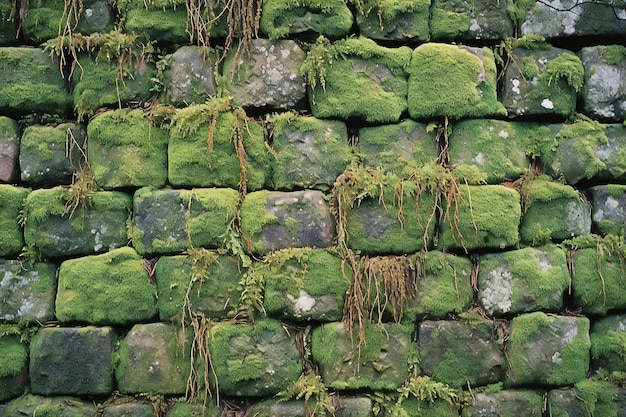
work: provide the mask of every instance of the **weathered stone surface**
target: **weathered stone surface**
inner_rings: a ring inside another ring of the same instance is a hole
[[[300,74],[299,69],[307,55],[294,40],[271,41],[266,39],[253,39],[250,54],[237,53],[237,48],[231,49],[224,61],[223,75],[222,79],[224,86],[233,97],[233,103],[245,107],[279,109],[291,109],[295,107],[301,107],[301,103],[305,101],[306,91],[304,79]]]
[[[430,40],[429,21],[429,14],[430,2],[425,0],[404,0],[384,3],[370,0],[361,2],[362,6],[357,6],[356,19],[360,35],[372,39],[410,42],[421,41],[426,41]]]
[[[101,187],[108,190],[125,187],[136,187],[149,186],[156,189],[164,186],[167,180],[167,147],[169,136],[167,131],[151,124],[140,109],[130,111],[124,110],[108,111],[93,118],[88,125],[87,130],[89,139],[88,154],[88,161],[96,182]]]
[[[553,114],[567,116],[572,115],[576,108],[577,92],[582,89],[584,80],[584,69],[579,57],[569,51],[544,45],[540,45],[531,49],[519,47],[512,50],[510,60],[503,75],[504,81],[502,85],[502,102],[506,108],[510,117]]]
[[[520,416],[533,417],[541,417],[544,403],[542,393],[536,391],[508,390],[495,393],[477,393],[474,398],[474,401],[472,405],[464,407],[462,415],[465,417],[516,417]]]
[[[225,241],[230,223],[235,215],[238,196],[237,190],[229,189],[160,190],[154,191],[149,188],[142,188],[135,193],[134,197],[133,224],[131,236],[133,245],[139,253],[143,255],[176,254],[184,251],[191,247],[218,248]]]
[[[507,373],[507,381],[513,386],[534,385],[562,386],[574,384],[585,379],[588,371],[590,358],[589,318],[581,317],[546,315],[543,311],[515,316],[511,322],[510,334],[507,349],[507,355],[509,367]]]
[[[0,338],[0,357],[2,357],[0,364],[0,401],[5,402],[22,394],[24,391],[28,381],[28,348],[26,344],[20,342],[18,335],[5,335]],[[0,409],[0,416],[2,414]]]
[[[580,193],[571,186],[551,181],[547,177],[543,176],[531,181],[527,193],[524,197],[525,203],[525,212],[521,221],[520,234],[523,243],[535,245],[541,245],[552,239],[557,240],[567,239],[590,233],[591,229],[591,207],[588,201],[582,198]]]
[[[321,192],[312,190],[288,192],[272,192],[265,190],[247,194],[241,208],[241,226],[243,234],[251,241],[253,253],[264,254],[274,250],[292,247],[297,248],[310,247],[325,248],[330,246],[335,234],[335,227],[328,203]]]
[[[626,118],[626,61],[626,47],[619,45],[597,46],[582,48],[579,53],[585,72],[585,80],[582,97],[584,112],[591,117],[619,122]]]
[[[183,334],[179,325],[161,323],[135,324],[122,341],[118,350],[114,355],[115,369],[115,376],[119,391],[124,394],[185,394],[187,381],[190,370],[189,350],[190,346],[187,333]]]
[[[317,327],[313,330],[311,338],[311,348],[313,361],[317,364],[322,377],[326,386],[335,389],[357,389],[366,387],[375,390],[394,390],[400,387],[407,377],[409,361],[413,360],[414,349],[411,337],[414,325],[384,324],[382,328],[375,324],[364,327],[366,343],[358,344],[358,329],[354,329],[353,338],[349,333],[343,323],[329,323]]]
[[[341,320],[345,295],[352,277],[352,271],[348,266],[343,264],[340,258],[322,249],[315,249],[305,248],[280,250],[268,255],[260,265],[254,267],[254,272],[262,275],[265,281],[264,308],[268,315],[281,319],[322,322],[335,321]]]
[[[84,401],[75,397],[63,397],[59,396],[53,397],[45,397],[31,394],[27,394],[8,403],[4,412],[3,417],[23,416],[24,415],[32,416],[77,417],[95,417],[99,415],[96,407],[92,401]]]
[[[240,283],[246,271],[236,257],[221,256],[213,252],[206,252],[200,255],[163,257],[159,258],[154,271],[154,277],[157,283],[158,293],[157,305],[159,310],[159,319],[165,321],[180,322],[181,316],[188,313],[187,308],[194,312],[216,320],[231,318],[237,313],[238,301],[241,295]],[[184,300],[188,296],[188,303]]]
[[[205,408],[202,400],[190,403],[183,398],[175,402],[173,406],[168,410],[165,416],[168,417],[220,417],[222,414],[222,409],[219,407],[214,405],[212,401],[207,401]]]
[[[23,47],[5,47],[0,49],[0,79],[4,80],[0,88],[0,111],[4,114],[25,114],[33,112],[47,113],[54,109],[55,114],[68,114],[71,104],[71,98],[66,89],[65,82],[60,72],[58,63],[55,59],[51,59],[48,53],[39,49]]]
[[[427,320],[419,323],[418,336],[420,355],[420,367],[423,373],[437,381],[459,388],[466,386],[468,383],[472,386],[486,385],[496,383],[504,379],[504,356],[497,342],[493,322],[489,321],[468,323],[451,321],[431,321]]]
[[[461,249],[468,251],[475,249],[504,249],[516,245],[519,241],[519,234],[518,230],[521,214],[520,195],[516,190],[498,185],[471,186],[460,185],[460,198],[455,201],[445,201],[443,207],[449,207],[448,212],[441,227],[439,246],[442,250],[455,249]]]
[[[586,192],[590,199],[592,208],[592,231],[603,235],[610,234],[618,235],[622,234],[626,228],[626,186],[622,185],[602,185],[589,188]]]
[[[67,260],[62,263],[59,269],[59,280],[56,301],[56,316],[60,322],[87,322],[91,324],[129,324],[153,319],[157,315],[156,296],[156,286],[150,282],[150,277],[145,267],[144,261],[132,248],[124,247],[104,254]]]
[[[438,41],[469,40],[500,40],[514,36],[514,28],[507,9],[507,4],[491,0],[483,0],[471,2],[464,0],[437,0],[433,2],[432,15],[430,23],[432,39]]]
[[[427,43],[416,48],[413,52],[409,69],[408,88],[408,110],[412,119],[425,119],[445,116],[455,119],[469,117],[476,118],[506,115],[506,109],[497,101],[495,57],[489,48],[480,48],[434,43]]]
[[[75,172],[80,170],[85,165],[84,150],[87,133],[85,127],[76,123],[64,123],[57,126],[47,126],[33,125],[26,128],[22,136],[20,145],[19,160],[22,181],[34,186],[51,186],[70,183]]]
[[[229,396],[249,396],[254,397],[275,395],[297,380],[300,375],[301,369],[298,352],[292,336],[288,335],[280,322],[267,319],[258,321],[252,325],[246,324],[238,325],[224,322],[215,324],[211,329],[209,335],[209,345],[212,361],[221,394]]]
[[[65,394],[76,395],[97,395],[110,394],[113,389],[112,351],[116,338],[114,331],[109,327],[95,327],[73,328],[44,328],[39,330],[32,339],[30,346],[30,377],[32,392],[36,394],[51,395]]]
[[[292,118],[277,118],[271,125],[273,136],[272,146],[276,153],[276,159],[272,165],[273,188],[281,190],[290,191],[296,189],[318,189],[326,192],[331,189],[337,177],[346,169],[352,158],[345,122],[330,120],[322,120],[306,116]]]
[[[54,300],[56,292],[56,265],[49,263],[32,263],[15,260],[0,260],[0,309],[0,321],[6,321],[17,322],[22,320],[37,321],[44,323],[54,318]]]
[[[591,350],[592,366],[594,370],[602,369],[608,372],[622,372],[626,371],[626,315],[621,314],[600,318],[593,322],[592,329],[590,336],[591,342]]]
[[[284,401],[268,400],[259,402],[252,407],[251,414],[260,417],[305,417],[311,415],[316,409],[314,396],[309,402],[293,400]],[[335,408],[334,413],[335,417],[373,417],[372,406],[372,401],[367,397],[345,397],[343,395],[338,403],[339,407]],[[320,413],[323,411],[319,410],[316,412]]]
[[[548,415],[556,416],[561,415],[575,417],[584,417],[590,414],[595,415],[623,417],[624,391],[616,386],[604,381],[597,381],[587,380],[576,384],[574,389],[570,388],[565,389],[551,390],[548,394]]]
[[[216,96],[217,92],[216,75],[214,71],[214,63],[204,55],[201,48],[197,46],[183,46],[175,51],[171,56],[171,62],[164,75],[164,86],[165,90],[163,94],[164,101],[172,104],[181,107],[193,104],[201,104],[207,101],[208,98]]]
[[[103,417],[153,417],[155,412],[154,404],[136,403],[126,403],[122,404],[110,405],[104,408],[102,414]]]
[[[327,0],[322,3],[314,0],[307,0],[296,2],[285,0],[266,0],[263,4],[263,9],[260,22],[260,30],[272,40],[286,37],[291,35],[313,37],[321,35],[333,38],[342,38],[348,34],[353,24],[353,16],[346,3],[341,0]]]
[[[20,139],[19,128],[17,122],[10,118],[4,116],[0,116],[0,182],[5,182],[9,183],[15,180],[19,171],[18,160],[19,155]]]
[[[115,191],[104,191],[92,192],[85,196],[85,207],[78,200],[71,200],[71,192],[67,189],[60,187],[49,189],[39,189],[29,194],[24,203],[24,238],[27,246],[45,257],[62,257],[76,255],[87,255],[105,252],[125,245],[127,241],[127,222],[131,208],[131,197],[127,194]]]
[[[187,11],[184,2],[179,1],[159,2],[153,1],[145,2],[142,0],[122,0],[117,3],[118,7],[122,12],[125,17],[124,24],[127,33],[133,33],[139,36],[142,41],[156,41],[160,43],[173,45],[189,43],[190,39],[190,35],[186,32],[187,26]]]
[[[24,201],[30,193],[29,189],[14,186],[6,184],[0,184],[0,256],[4,257],[11,256],[18,254],[24,245],[24,239],[22,229],[18,221],[22,207]]]
[[[535,311],[556,312],[563,310],[563,296],[569,285],[569,277],[566,262],[565,252],[559,247],[551,245],[538,248],[525,248],[507,252],[486,254],[480,257],[480,266],[478,276],[478,300],[489,316],[500,316],[504,314],[516,314]]]
[[[318,78],[314,86],[309,85],[309,92],[308,96],[312,114],[316,117],[323,118],[346,120],[352,119],[377,124],[398,122],[402,114],[407,108],[407,67],[411,58],[411,52],[408,47],[388,48],[377,45],[373,40],[362,38],[350,38],[331,44],[327,41],[316,44],[313,48],[319,48],[318,54],[328,53],[331,49],[340,55],[329,63],[324,61],[323,83]],[[310,52],[307,65],[319,66],[321,64],[308,62],[317,57]]]

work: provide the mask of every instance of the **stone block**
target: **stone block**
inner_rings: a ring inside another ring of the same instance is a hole
[[[313,116],[320,118],[361,121],[374,124],[397,123],[407,108],[407,67],[411,58],[411,52],[408,47],[390,48],[379,46],[372,39],[362,38],[350,38],[331,44],[323,38],[314,45],[303,66],[308,74],[309,90],[308,98]],[[326,57],[321,65],[319,55]],[[311,84],[311,77],[316,80]],[[322,65],[323,69],[317,68]]]
[[[467,166],[475,167],[478,171],[485,176],[485,181],[489,184],[498,184],[504,181],[514,181],[527,172],[530,162],[526,155],[525,145],[531,132],[522,123],[511,123],[500,120],[486,120],[464,120],[452,124],[451,134],[449,138],[449,163],[458,169]]]
[[[360,35],[371,39],[383,41],[417,42],[430,40],[429,19],[430,2],[423,0],[402,0],[393,2],[383,3],[375,1],[366,1],[356,4],[356,20]]]
[[[343,0],[329,0],[322,3],[312,0],[307,0],[296,3],[284,0],[270,0],[264,2],[260,23],[260,31],[272,40],[288,37],[299,36],[315,38],[320,35],[332,38],[344,38],[352,28],[354,18],[348,6]]]
[[[510,117],[529,115],[533,116],[553,114],[565,117],[572,115],[576,109],[577,93],[582,89],[584,81],[584,70],[581,60],[573,53],[563,49],[551,47],[546,44],[527,49],[520,47],[515,48],[510,52],[511,56],[503,76],[504,81],[502,85],[501,99]]]
[[[212,401],[207,401],[206,406],[202,400],[195,402],[187,402],[184,398],[175,402],[165,415],[165,417],[220,417],[222,414],[222,410],[220,407],[213,405]]]
[[[226,396],[249,397],[272,396],[285,389],[299,378],[301,371],[300,357],[292,336],[287,333],[280,322],[266,319],[255,322],[253,325],[247,324],[217,323],[211,329],[209,335],[209,346],[213,365],[221,394]]]
[[[575,384],[585,379],[589,368],[590,355],[589,318],[583,317],[547,315],[541,311],[517,316],[512,319],[507,349],[507,354],[509,367],[507,373],[507,383],[513,386],[532,385],[563,386]]]
[[[311,337],[311,345],[312,359],[318,367],[323,380],[327,387],[340,390],[366,388],[374,390],[395,390],[402,385],[408,374],[408,365],[413,359],[415,347],[412,341],[413,325],[405,325],[384,323],[381,327],[374,324],[364,326],[365,342],[359,345],[358,329],[354,328],[352,336],[343,323],[336,322],[321,325],[313,330]]]
[[[89,139],[88,154],[88,161],[96,183],[104,189],[108,190],[126,187],[138,187],[149,186],[157,189],[163,187],[167,180],[167,147],[169,136],[167,130],[155,126],[144,116],[144,112],[139,109],[129,111],[125,110],[109,111],[101,114],[92,119],[88,125],[87,130]]]
[[[155,407],[153,404],[139,403],[134,403],[130,403],[120,404],[115,404],[107,406],[103,408],[102,417],[153,417],[155,412]]]
[[[408,111],[412,119],[427,119],[435,117],[448,117],[452,119],[471,118],[482,118],[506,115],[506,110],[497,100],[495,59],[492,51],[487,47],[481,48],[435,43],[426,43],[416,48],[413,52],[409,69],[408,88]]]
[[[4,116],[0,116],[0,182],[4,182],[9,183],[13,182],[17,179],[19,171],[18,158],[19,158],[20,138],[19,127],[16,121],[10,118]]]
[[[178,110],[174,117],[168,150],[168,173],[169,183],[175,187],[222,187],[238,189],[245,179],[247,191],[255,191],[263,188],[270,175],[270,156],[266,148],[263,129],[260,125],[249,120],[241,109],[233,111],[228,103],[221,99],[214,99],[206,104],[191,106]],[[233,138],[234,134],[240,135],[238,139]]]
[[[474,398],[473,404],[463,407],[463,417],[516,417],[520,416],[533,417],[540,417],[543,415],[544,401],[542,393],[536,391],[526,390],[506,390],[494,393],[477,393]]]
[[[46,186],[50,187],[61,184],[70,184],[74,173],[81,170],[85,163],[84,148],[86,144],[87,133],[85,127],[76,123],[64,123],[56,126],[47,126],[33,125],[26,128],[21,139],[19,155],[19,163],[21,171],[21,180],[33,186],[41,187]]]
[[[217,89],[216,76],[213,62],[210,58],[215,53],[211,50],[209,57],[205,56],[200,46],[182,46],[174,52],[169,59],[169,67],[164,74],[164,90],[162,97],[166,103],[170,103],[178,107],[182,107],[194,104],[200,104],[205,103],[208,99],[217,95]]]
[[[619,45],[602,46],[583,47],[579,53],[585,71],[584,86],[581,93],[584,113],[595,119],[607,120],[617,122],[626,119],[626,82],[626,47]]]
[[[592,368],[596,370],[601,369],[609,373],[616,372],[626,372],[626,315],[621,314],[600,318],[593,322],[590,335],[591,343],[591,348]]]
[[[114,356],[115,370],[115,377],[119,391],[124,394],[173,394],[180,395],[185,394],[187,382],[190,371],[189,333],[183,333],[179,326],[163,323],[135,324],[123,340]]]
[[[0,364],[0,401],[5,402],[21,395],[24,391],[28,382],[28,348],[26,344],[21,342],[19,336],[15,335],[5,335],[0,338],[0,356],[3,360]]]
[[[592,231],[604,235],[608,234],[619,235],[623,235],[626,228],[626,212],[624,208],[626,205],[626,185],[601,185],[592,187],[586,190],[586,193],[590,199],[592,210]]]
[[[586,380],[577,384],[572,388],[552,390],[548,392],[548,399],[547,406],[549,415],[556,416],[560,415],[576,417],[580,416],[583,417],[590,414],[594,416],[612,416],[623,417],[625,394],[625,390],[609,383],[605,381],[600,381]]]
[[[33,394],[56,395],[62,394],[75,395],[105,395],[113,392],[113,376],[112,357],[113,347],[117,337],[110,327],[94,327],[74,328],[67,327],[63,328],[42,328],[34,335],[30,345],[30,381]]]
[[[265,39],[253,39],[249,53],[241,53],[235,48],[231,49],[224,60],[223,74],[221,78],[225,88],[232,96],[232,100],[234,104],[248,108],[255,108],[280,109],[287,110],[296,107],[302,107],[306,97],[306,90],[304,78],[300,74],[300,68],[306,57],[305,53],[294,40],[284,40],[272,41]]]
[[[135,192],[134,198],[133,223],[131,236],[133,245],[141,255],[177,254],[193,247],[216,248],[220,247],[226,238],[229,231],[230,224],[236,213],[238,194],[235,190],[226,188],[218,189],[170,190],[166,189],[154,191],[149,188],[143,188]]]
[[[565,252],[557,246],[550,245],[537,248],[525,248],[506,252],[486,254],[480,257],[480,266],[477,280],[478,286],[478,301],[489,316],[498,316],[536,311],[553,312],[563,311],[563,297],[569,286],[569,277]]]
[[[466,385],[477,386],[492,384],[503,381],[504,377],[505,360],[494,330],[493,322],[489,321],[479,322],[433,321],[425,320],[419,324],[418,333],[418,339],[420,355],[420,368],[423,373],[435,380],[460,389]]]
[[[520,194],[514,189],[498,185],[489,185],[477,186],[460,184],[458,198],[454,197],[443,202],[444,212],[444,220],[441,226],[439,241],[439,246],[442,250],[459,249],[466,251],[477,249],[503,249],[515,246],[519,241],[518,227],[520,223],[521,213]]]
[[[458,40],[469,41],[486,40],[497,41],[514,36],[514,26],[507,9],[507,4],[492,0],[483,0],[475,2],[470,2],[466,0],[436,0],[433,4],[430,28],[433,41],[453,41]]]
[[[308,116],[294,117],[287,117],[283,118],[279,117],[269,125],[273,133],[272,146],[276,153],[276,158],[272,165],[273,188],[286,191],[291,191],[295,189],[318,189],[326,192],[331,189],[336,179],[346,168],[352,160],[352,153],[348,141],[348,137],[345,123],[334,120],[323,120]]]
[[[271,251],[290,247],[297,248],[310,247],[325,248],[330,246],[335,236],[335,226],[329,205],[322,193],[314,190],[287,192],[276,192],[264,190],[248,194],[241,207],[241,226],[243,234],[251,243],[251,249],[256,254],[265,254]]]
[[[144,261],[132,248],[124,247],[104,254],[72,259],[64,261],[59,268],[59,281],[56,302],[56,315],[60,322],[87,322],[91,324],[129,324],[153,319],[157,315],[156,298],[156,286],[152,283]]]
[[[7,257],[17,255],[22,249],[24,245],[24,237],[19,221],[24,201],[30,193],[29,189],[14,186],[6,184],[0,184],[0,256]]]
[[[255,273],[261,274],[265,281],[264,308],[268,315],[284,320],[327,322],[341,320],[345,295],[352,277],[352,271],[340,258],[323,249],[303,248],[305,249],[287,249],[276,251],[266,256],[263,262],[253,268]]]
[[[37,321],[44,323],[54,318],[54,302],[57,284],[56,275],[56,266],[51,263],[32,263],[21,260],[0,260],[0,275],[2,279],[0,283],[0,321],[18,322],[23,320],[30,321]]]
[[[7,404],[3,416],[8,417],[27,415],[30,416],[64,416],[71,417],[75,416],[88,417],[95,417],[99,415],[98,411],[95,405],[92,401],[85,401],[75,397],[59,396],[49,397],[27,394],[15,399]]]
[[[4,80],[0,88],[0,111],[5,114],[49,113],[53,108],[55,113],[64,115],[69,113],[71,105],[71,98],[67,90],[56,59],[51,59],[48,53],[36,48],[20,47],[2,47],[0,51],[0,79]]]
[[[82,195],[74,194],[68,188],[55,187],[50,189],[39,189],[29,194],[25,201],[23,214],[24,230],[24,237],[27,247],[45,257],[64,257],[76,255],[87,255],[105,252],[123,246],[127,243],[127,222],[131,209],[131,197],[125,193],[114,191],[106,191],[88,192]],[[84,204],[79,200],[84,198]]]
[[[251,414],[258,417],[306,417],[312,415],[324,415],[323,410],[315,410],[316,404],[314,399],[310,399],[307,405],[306,401],[290,400],[268,400],[257,403],[252,407]],[[343,397],[334,404],[335,408],[333,415],[337,417],[373,417],[372,402],[368,397]]]
[[[136,34],[143,42],[155,41],[161,44],[177,45],[190,43],[190,35],[187,31],[188,14],[184,2],[179,1],[161,2],[145,2],[142,0],[124,0],[118,3],[118,8],[123,11],[122,15],[125,16],[124,23],[125,32]]]
[[[154,276],[157,283],[159,318],[164,321],[180,322],[182,314],[188,315],[187,309],[215,320],[230,318],[235,316],[242,290],[240,284],[246,270],[236,257],[220,256],[215,252],[192,252],[192,255],[164,257],[159,258],[154,271]]]

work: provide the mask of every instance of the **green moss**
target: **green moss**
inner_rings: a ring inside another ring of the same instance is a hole
[[[241,214],[242,222],[241,226],[243,235],[248,239],[254,242],[258,241],[266,225],[276,224],[278,222],[278,218],[272,215],[268,215],[266,210],[269,191],[267,190],[261,190],[247,195],[241,207]]]
[[[526,19],[526,14],[536,6],[535,0],[507,0],[507,12],[516,26],[519,32],[519,30]]]
[[[532,79],[540,74],[537,64],[531,56],[527,56],[522,58],[521,66],[521,70],[526,79]]]
[[[20,222],[20,215],[24,201],[30,193],[30,189],[4,184],[0,184],[0,256],[6,257],[15,255],[21,250],[24,245],[24,239]]]
[[[574,54],[569,52],[566,52],[547,62],[546,71],[542,75],[542,77],[547,77],[548,85],[555,82],[560,79],[564,79],[569,86],[573,88],[575,92],[579,92],[583,86],[584,80],[584,69],[579,57]]]
[[[430,26],[431,34],[434,39],[454,39],[468,31],[470,29],[471,23],[470,15],[469,11],[462,13],[446,10],[439,7],[434,7],[432,10],[431,24]]]
[[[370,38],[396,40],[400,39],[428,41],[430,37],[430,32],[428,19],[430,2],[422,0],[350,0],[357,10],[356,20],[362,35]]]
[[[618,396],[618,387],[603,381],[598,381],[587,380],[577,383],[575,386],[577,393],[577,398],[584,402],[586,410],[593,416],[610,416],[619,414],[617,398]]]
[[[118,7],[123,13],[125,30],[129,33],[135,33],[141,36],[142,41],[155,41],[172,44],[181,44],[189,42],[190,38],[186,31],[188,15],[184,0],[124,0],[116,2]]]
[[[21,343],[18,336],[2,336],[0,339],[0,355],[3,359],[0,363],[0,378],[17,375],[26,365],[28,356],[28,349],[25,344]]]
[[[607,64],[612,65],[620,65],[622,61],[626,59],[626,47],[622,45],[610,45],[608,46],[598,46],[598,50],[601,56]]]
[[[35,417],[55,417],[78,416],[90,416],[94,415],[98,412],[94,404],[90,402],[84,402],[74,397],[46,397],[30,394],[26,394],[10,402],[5,410],[5,415],[17,415],[24,414]]]

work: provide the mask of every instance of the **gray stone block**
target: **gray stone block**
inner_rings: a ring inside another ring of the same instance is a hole
[[[506,390],[495,393],[476,393],[473,404],[463,408],[463,417],[517,417],[521,416],[530,417],[542,417],[544,401],[541,393],[536,391],[510,390]]]
[[[15,260],[0,260],[0,299],[0,321],[18,322],[23,320],[32,321],[36,320],[42,323],[54,319],[54,302],[57,284],[56,275],[56,265],[49,263],[32,263]]]
[[[608,120],[618,122],[626,119],[626,61],[626,47],[619,45],[597,46],[581,48],[579,55],[585,69],[585,83],[582,94],[584,113],[595,119]]]
[[[14,120],[4,116],[0,116],[0,182],[10,183],[16,180],[17,175],[19,171],[19,167],[18,162],[19,158],[20,138],[18,123]]]
[[[618,235],[622,234],[626,228],[626,186],[622,185],[602,185],[589,188],[586,192],[590,199],[592,208],[592,231],[603,235],[610,234]]]
[[[514,35],[513,23],[507,9],[507,4],[492,0],[482,0],[475,2],[470,2],[466,0],[435,0],[433,4],[430,25],[432,39],[436,41],[447,41],[462,40],[466,41],[487,40],[502,40]]]
[[[209,56],[205,56],[200,47],[196,46],[183,46],[175,51],[171,56],[169,67],[165,72],[164,86],[165,90],[163,94],[164,101],[180,107],[187,106],[193,104],[201,104],[207,101],[208,98],[216,96],[217,92],[216,73],[215,75],[214,63]]]

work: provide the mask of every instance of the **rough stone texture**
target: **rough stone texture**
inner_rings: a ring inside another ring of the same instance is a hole
[[[20,396],[24,391],[28,383],[28,348],[26,344],[21,342],[19,336],[15,335],[5,335],[0,338],[0,355],[3,359],[0,365],[0,401],[5,402],[13,398]],[[2,412],[0,409],[0,416]]]
[[[90,121],[87,131],[89,139],[88,154],[88,161],[96,182],[101,187],[107,190],[126,187],[136,187],[149,186],[156,189],[164,186],[167,180],[167,146],[169,138],[168,131],[152,124],[144,115],[143,110],[138,109],[130,111],[122,110],[110,111],[97,116]]]
[[[183,3],[178,1],[164,2],[156,2],[152,1],[146,2],[142,0],[123,0],[118,2],[118,6],[125,17],[124,22],[124,26],[127,33],[133,33],[139,36],[142,41],[155,41],[168,44],[184,44],[190,42],[190,35],[186,32],[187,24],[187,10]]]
[[[508,314],[517,314],[534,311],[557,312],[563,310],[563,296],[569,285],[569,277],[566,262],[565,252],[557,246],[551,245],[538,248],[525,248],[508,252],[485,254],[480,257],[480,266],[477,280],[478,286],[478,301],[489,316],[500,316]]]
[[[187,381],[190,370],[189,357],[190,353],[189,349],[190,345],[188,334],[183,334],[179,325],[175,325],[163,323],[135,324],[121,343],[119,349],[114,353],[115,375],[119,391],[124,394],[137,394],[149,392],[155,394],[185,394]]]
[[[111,394],[113,387],[112,351],[116,336],[112,329],[108,327],[97,327],[74,328],[44,328],[39,330],[34,337],[30,345],[30,377],[32,392],[36,394],[51,395],[67,394],[72,395],[96,395]]]
[[[36,125],[30,126],[25,129],[20,142],[19,161],[21,172],[21,180],[33,186],[53,186],[59,184],[70,184],[74,173],[81,170],[85,163],[84,150],[87,134],[85,127],[76,123],[64,123],[57,126],[44,126]]]
[[[18,124],[15,120],[4,116],[0,116],[0,182],[4,182],[9,183],[15,180],[19,171],[18,161],[20,142],[20,136]]]
[[[188,402],[183,398],[175,402],[173,406],[168,410],[165,416],[168,417],[220,417],[222,414],[222,409],[211,402],[213,401],[208,401],[205,408],[202,401],[194,402]]]
[[[626,372],[626,343],[626,315],[620,314],[621,315],[608,316],[594,321],[590,335],[591,343],[591,348],[592,368],[596,370],[601,369],[608,372]]]
[[[618,122],[626,119],[626,80],[626,47],[620,45],[598,46],[581,48],[579,55],[585,69],[585,83],[582,93],[583,106],[585,114],[591,117]]]
[[[310,398],[308,405],[303,401],[292,400],[284,401],[268,400],[257,403],[252,408],[251,414],[258,417],[307,417],[315,410],[315,400]],[[334,414],[337,417],[373,417],[372,406],[372,401],[367,397],[346,397],[342,396],[338,407],[336,406]]]
[[[479,393],[475,394],[473,405],[464,407],[463,412],[463,417],[516,417],[520,416],[533,417],[541,417],[543,408],[544,401],[541,393],[529,390],[508,390],[495,393]]]
[[[427,321],[420,322],[418,332],[418,339],[420,355],[420,367],[422,372],[436,381],[442,382],[454,387],[460,388],[467,385],[478,386],[496,383],[503,380],[505,364],[504,357],[500,347],[497,343],[493,322],[489,321],[470,323],[447,321]]]
[[[181,107],[196,104],[201,104],[207,101],[208,98],[216,96],[217,92],[216,74],[214,68],[213,56],[205,57],[200,47],[196,46],[183,46],[175,51],[171,56],[171,62],[164,75],[164,86],[165,90],[162,96],[165,102]]]
[[[272,165],[273,188],[288,191],[296,189],[318,189],[326,192],[331,189],[337,177],[346,169],[352,158],[345,123],[338,121],[317,119],[313,117],[303,116],[292,119],[277,119],[270,127],[273,132],[272,148],[276,151],[276,159]]]
[[[587,380],[576,384],[574,388],[555,390],[551,390],[548,394],[548,415],[557,416],[561,415],[575,417],[584,417],[590,414],[596,416],[611,416],[624,417],[624,412],[625,390],[602,380],[595,381],[591,380]]]
[[[16,220],[20,218],[20,213],[24,200],[29,194],[30,190],[25,188],[4,184],[0,184],[0,256],[4,257],[17,255],[21,251],[24,245],[24,239],[22,229]]]
[[[24,203],[24,239],[28,248],[45,257],[61,257],[101,253],[123,246],[127,243],[127,222],[131,209],[131,196],[115,191],[103,191],[93,192],[86,196],[84,208],[78,201],[75,208],[73,204],[68,190],[61,187],[55,187],[51,189],[38,189],[29,194]]]
[[[102,417],[153,417],[155,412],[154,405],[150,404],[138,403],[128,403],[124,404],[111,405],[103,408]]]
[[[209,335],[209,345],[213,365],[220,390],[223,395],[238,396],[249,396],[254,397],[275,395],[297,380],[300,375],[301,369],[299,354],[292,337],[285,331],[280,322],[272,320],[260,320],[251,325],[246,324],[240,325],[229,323],[217,323],[211,329]]]
[[[438,41],[469,40],[501,40],[514,35],[514,27],[507,10],[507,4],[490,0],[483,0],[475,2],[464,0],[437,0],[433,2],[432,14],[430,24],[432,39]]]
[[[238,195],[237,191],[230,189],[210,189],[176,190],[165,189],[153,191],[149,188],[142,188],[135,193],[133,204],[134,208],[133,212],[132,241],[133,245],[141,255],[177,254],[191,247],[218,248],[224,242],[229,231],[229,225],[235,215]]]
[[[407,377],[409,361],[413,360],[414,349],[411,337],[413,326],[385,323],[380,327],[374,324],[364,327],[366,342],[360,346],[356,327],[352,338],[343,323],[329,323],[317,327],[313,330],[311,338],[311,349],[313,361],[318,367],[326,386],[332,388],[340,390],[347,389],[357,389],[366,387],[375,390],[394,390],[400,387]]]
[[[304,79],[299,73],[299,69],[307,55],[294,40],[288,40],[270,41],[266,39],[253,39],[250,54],[242,53],[238,54],[236,48],[232,49],[225,59],[222,79],[225,89],[233,96],[233,103],[245,107],[277,109],[289,109],[301,106],[301,103],[305,102],[306,90]]]
[[[382,40],[412,42],[426,41],[430,40],[429,21],[429,14],[430,2],[423,0],[405,0],[382,3],[370,0],[363,2],[362,10],[357,10],[356,21],[361,35],[376,40]]]
[[[599,185],[587,189],[586,192],[590,199],[592,208],[592,231],[603,235],[610,234],[618,235],[623,234],[626,228],[626,186],[622,185]]]
[[[20,416],[24,415],[31,416],[39,416],[82,417],[95,417],[99,415],[98,411],[92,401],[82,401],[80,398],[59,396],[51,397],[45,397],[31,394],[27,394],[8,403],[3,416]]]
[[[580,59],[570,51],[545,45],[530,49],[516,48],[511,51],[511,57],[503,76],[504,80],[501,91],[502,95],[501,101],[506,108],[510,117],[529,115],[533,116],[551,114],[566,116],[572,115],[576,108],[577,93],[583,86],[584,70]]]
[[[42,323],[54,319],[54,301],[56,290],[56,265],[49,263],[33,263],[15,260],[0,260],[0,309],[0,321],[18,322],[22,320],[36,320]]]
[[[312,190],[288,192],[272,192],[264,190],[248,194],[245,199],[241,208],[241,226],[243,234],[251,241],[252,251],[257,254],[264,254],[274,250],[292,247],[297,248],[310,247],[325,248],[330,246],[335,234],[335,224],[328,204],[321,192]]]
[[[574,384],[585,379],[588,371],[590,356],[589,319],[585,317],[579,317],[548,315],[542,312],[535,312],[514,317],[511,322],[510,334],[507,349],[507,354],[509,366],[507,373],[507,382],[513,386],[519,386],[537,384],[552,386],[562,386]]]
[[[607,124],[605,130],[607,141],[599,146],[594,150],[594,154],[604,165],[604,169],[599,172],[598,177],[607,182],[615,181],[622,182],[626,179],[626,125],[622,124]]]

